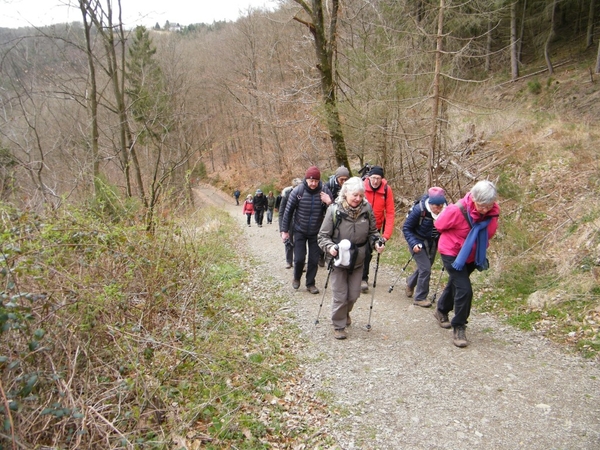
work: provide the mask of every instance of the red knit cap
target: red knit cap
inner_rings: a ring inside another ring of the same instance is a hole
[[[307,169],[305,176],[305,179],[309,179],[320,180],[321,176],[320,171],[316,166],[312,166]]]

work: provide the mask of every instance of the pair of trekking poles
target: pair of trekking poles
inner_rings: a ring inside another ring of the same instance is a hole
[[[397,283],[403,275],[407,267],[414,258],[414,252],[402,269],[395,282],[389,287],[388,292],[391,293]],[[435,303],[440,286],[442,276],[444,271],[445,271],[445,268],[442,264],[442,266],[436,287],[436,289],[432,298],[432,303]]]
[[[371,330],[370,320],[374,302],[374,297],[377,280],[378,268],[379,268],[380,252],[377,253],[376,263],[373,280],[373,287],[371,295],[371,300],[368,321],[367,325],[365,327],[367,331]],[[328,264],[328,273],[324,287],[323,294],[315,323],[315,327],[319,322],[319,318],[320,314],[323,304],[325,296],[326,291],[331,273],[333,269],[333,263],[334,259],[332,257]]]
[[[372,329],[370,322],[373,308],[375,291],[377,284],[377,276],[379,267],[380,253],[377,254],[377,255],[373,281],[373,288],[371,294],[371,299],[369,311],[368,322],[365,328],[368,332]],[[329,262],[327,268],[328,271],[318,312],[315,322],[315,326],[319,323],[319,319],[327,289],[331,272],[332,272],[334,259],[332,258]],[[391,293],[397,283],[403,275],[407,267],[414,258],[414,254],[412,254],[408,261],[403,267],[395,282],[389,287],[388,292]],[[432,303],[435,303],[440,286],[443,273],[445,269],[443,265],[442,266],[434,294],[432,298]]]

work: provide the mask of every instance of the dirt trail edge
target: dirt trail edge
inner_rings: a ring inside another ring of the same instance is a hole
[[[461,350],[452,345],[451,331],[438,327],[430,309],[415,307],[404,294],[404,279],[389,294],[388,287],[396,281],[400,270],[380,266],[371,318],[371,331],[366,331],[372,292],[362,295],[355,307],[347,340],[338,341],[333,338],[330,322],[330,290],[325,295],[318,325],[315,324],[327,271],[319,269],[317,284],[322,293],[314,296],[305,290],[304,278],[297,292],[291,287],[292,271],[285,269],[284,250],[279,235],[276,214],[272,225],[247,227],[244,216],[234,198],[203,184],[194,190],[202,204],[219,206],[238,220],[247,239],[246,247],[261,265],[265,275],[273,277],[295,313],[298,325],[309,343],[302,358],[306,378],[315,391],[327,392],[332,413],[327,431],[343,449],[600,449],[600,364],[566,354],[546,339],[516,330],[497,321],[493,317],[473,311],[466,332],[471,345]],[[403,239],[395,234],[392,239]]]

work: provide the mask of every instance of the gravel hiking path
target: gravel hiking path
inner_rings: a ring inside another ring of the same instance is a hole
[[[194,189],[202,204],[217,205],[237,219],[246,237],[245,247],[258,265],[258,272],[272,278],[274,283],[289,300],[289,309],[294,315],[306,343],[300,356],[307,386],[315,392],[325,393],[331,412],[323,433],[333,437],[340,449],[600,449],[600,364],[567,354],[545,338],[519,331],[501,323],[489,315],[472,312],[467,330],[468,348],[459,349],[452,344],[451,331],[439,327],[432,315],[432,308],[417,308],[404,294],[404,279],[400,280],[390,294],[387,289],[398,277],[401,268],[380,266],[371,316],[371,330],[366,332],[373,288],[359,299],[352,314],[353,324],[348,330],[348,339],[340,341],[334,339],[329,319],[331,298],[329,289],[325,294],[318,325],[315,321],[323,295],[326,270],[319,269],[316,283],[322,294],[312,295],[305,290],[303,279],[297,292],[291,287],[292,271],[285,269],[284,250],[279,234],[276,213],[273,225],[247,227],[241,206],[235,206],[235,199],[209,186]],[[391,239],[403,239],[397,231]]]

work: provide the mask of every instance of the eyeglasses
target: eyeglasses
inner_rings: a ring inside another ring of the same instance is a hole
[[[493,208],[494,204],[483,204],[476,202],[474,202],[477,210],[479,211],[477,212],[483,211],[487,212],[491,210]]]

